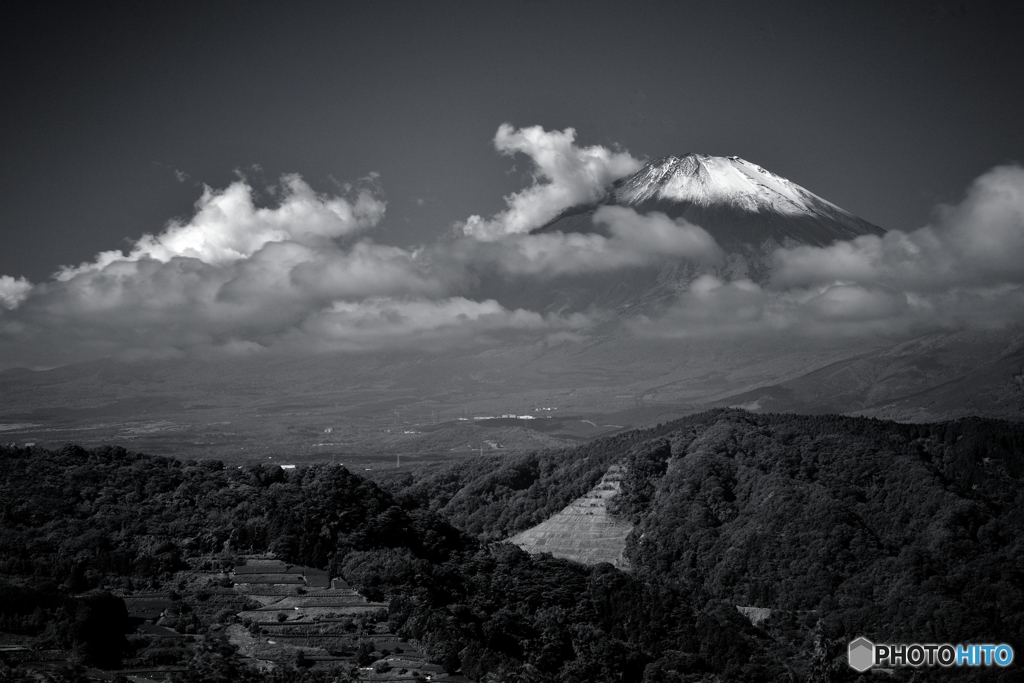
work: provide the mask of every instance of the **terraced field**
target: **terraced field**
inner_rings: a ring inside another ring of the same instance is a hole
[[[586,564],[610,563],[619,569],[629,569],[629,564],[623,554],[627,537],[633,526],[612,516],[607,509],[608,502],[619,493],[623,471],[620,465],[613,465],[595,487],[544,522],[510,538],[510,542],[531,553],[550,553],[555,556]]]

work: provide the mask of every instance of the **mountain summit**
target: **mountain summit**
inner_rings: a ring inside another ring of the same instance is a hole
[[[866,234],[884,234],[884,230],[850,213],[800,186],[757,165],[735,156],[721,157],[690,153],[681,157],[669,156],[654,160],[635,173],[616,182],[604,198],[593,205],[573,207],[538,231],[586,232],[592,229],[591,216],[600,205],[615,205],[629,207],[640,213],[659,211],[673,218],[682,218],[705,229],[728,251],[761,246],[767,241],[775,245],[797,243],[820,246]]]

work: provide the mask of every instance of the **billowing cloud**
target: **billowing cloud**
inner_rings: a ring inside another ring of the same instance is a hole
[[[287,175],[282,180],[283,199],[276,208],[256,208],[252,189],[245,181],[237,181],[221,192],[207,187],[196,205],[196,215],[187,223],[172,222],[161,234],[142,236],[127,255],[117,250],[100,253],[93,262],[61,269],[56,278],[67,280],[84,271],[98,271],[115,262],[149,259],[165,262],[177,257],[191,258],[213,265],[228,263],[249,257],[269,243],[289,242],[314,247],[323,246],[330,240],[363,231],[376,225],[384,214],[386,204],[367,189],[360,189],[352,198],[318,196],[298,175]]]
[[[509,124],[501,124],[493,142],[498,151],[509,156],[522,153],[530,157],[534,165],[534,183],[529,187],[505,198],[508,209],[487,220],[474,214],[461,226],[464,234],[485,240],[496,239],[505,235],[526,233],[545,224],[566,208],[599,200],[614,181],[638,170],[644,165],[626,152],[615,152],[598,145],[582,148],[575,145],[575,130],[569,127],[563,131],[545,131],[540,125],[516,130]]]
[[[0,277],[0,306],[10,309],[16,308],[27,296],[32,287],[31,283],[24,278],[20,278],[16,279],[10,276],[4,275]]]
[[[628,252],[638,261],[650,262],[656,259],[687,259],[708,262],[719,262],[723,256],[721,250],[712,236],[703,229],[682,219],[670,219],[664,214],[657,212],[641,215],[629,207],[603,206],[594,213],[594,222],[599,225],[607,225],[611,233],[612,246]]]
[[[674,220],[659,212],[642,215],[627,207],[603,206],[594,213],[593,222],[608,233],[569,233],[555,232],[507,235],[497,240],[486,242],[471,240],[460,243],[457,248],[467,265],[488,266],[508,275],[551,277],[582,274],[649,265],[670,260],[685,260],[709,264],[721,262],[723,255],[715,240],[704,230],[681,219]]]
[[[896,229],[881,237],[870,235],[824,247],[798,247],[776,251],[774,281],[786,287],[845,281],[910,291],[942,291],[952,287],[995,286],[1010,283],[1024,283],[1024,169],[1018,166],[1003,166],[991,170],[974,181],[960,205],[939,207],[936,224],[908,233]]]
[[[219,190],[206,188],[190,219],[171,223],[161,232],[143,237],[125,251],[105,251],[88,263],[63,268],[50,280],[36,284],[0,275],[0,358],[4,364],[50,365],[98,357],[163,358],[197,355],[331,350],[352,351],[398,348],[437,349],[512,339],[582,340],[595,325],[617,315],[584,298],[587,315],[546,315],[517,306],[556,310],[546,295],[561,296],[557,278],[576,278],[565,291],[616,276],[621,269],[659,267],[658,277],[693,278],[660,282],[645,315],[623,320],[638,335],[716,339],[748,335],[803,336],[813,339],[909,334],[934,329],[995,328],[1024,323],[1024,170],[1017,166],[998,167],[978,178],[958,205],[939,208],[933,224],[912,232],[894,231],[826,246],[779,248],[769,258],[770,277],[753,282],[735,264],[738,254],[724,254],[710,234],[700,227],[656,212],[643,215],[623,206],[603,206],[594,212],[592,232],[528,232],[569,206],[599,198],[610,183],[640,165],[632,156],[600,147],[576,148],[573,130],[547,132],[538,127],[515,130],[505,124],[494,141],[502,153],[524,152],[536,163],[535,184],[508,199],[508,209],[487,222],[474,216],[464,227],[466,234],[414,249],[378,244],[370,232],[383,216],[386,204],[372,186],[349,188],[335,197],[318,194],[296,175],[283,178],[271,206],[258,206],[251,187],[241,180]],[[675,303],[659,310],[668,292],[679,292]],[[659,268],[684,261],[694,268]]]

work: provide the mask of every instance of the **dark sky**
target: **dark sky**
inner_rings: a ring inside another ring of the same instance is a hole
[[[387,217],[375,240],[402,245],[424,242],[473,213],[489,215],[503,207],[502,196],[522,187],[528,165],[497,155],[491,142],[500,123],[577,129],[577,144],[620,145],[639,158],[696,152],[745,157],[884,227],[910,230],[926,223],[936,202],[958,202],[969,182],[994,165],[1024,159],[1022,26],[1008,4],[851,2],[835,3],[569,3],[517,2],[330,3],[6,3],[2,19],[4,48],[0,206],[0,274],[42,281],[61,264],[76,264],[188,215],[204,184],[223,189],[240,170],[258,185],[295,171],[321,192],[376,171],[388,200]]]

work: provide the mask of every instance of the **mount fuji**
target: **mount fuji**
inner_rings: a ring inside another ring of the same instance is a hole
[[[658,213],[705,229],[723,251],[723,261],[713,264],[666,258],[647,266],[621,270],[612,277],[605,274],[575,275],[544,282],[517,281],[503,288],[499,285],[487,292],[507,307],[551,312],[582,311],[594,308],[619,312],[620,316],[658,316],[700,275],[709,273],[724,280],[748,279],[766,285],[772,273],[772,254],[779,248],[805,245],[819,247],[865,235],[885,235],[883,229],[852,214],[796,184],[757,165],[735,156],[721,157],[692,153],[679,157],[670,155],[651,162],[636,172],[615,182],[599,200],[569,208],[530,234],[575,233],[610,235],[608,226],[594,217],[602,207],[624,207],[642,215]]]
[[[884,230],[850,213],[792,182],[738,157],[720,157],[691,153],[680,157],[670,156],[657,159],[635,173],[616,182],[601,201],[591,205],[572,207],[535,232],[593,230],[593,214],[602,205],[625,206],[643,214],[658,211],[673,219],[681,218],[708,231],[725,250],[743,250],[764,246],[766,242],[779,246],[796,243],[823,247],[837,240],[848,240],[866,234],[884,235]]]

